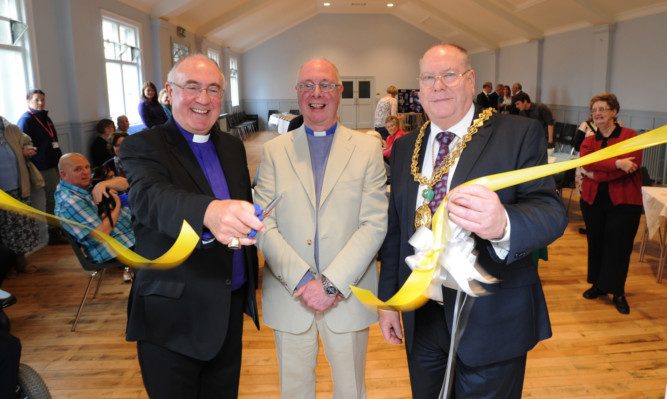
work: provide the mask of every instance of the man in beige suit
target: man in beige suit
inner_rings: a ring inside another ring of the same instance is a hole
[[[380,143],[367,135],[348,129],[336,122],[336,115],[343,89],[336,66],[324,59],[314,59],[305,63],[299,71],[296,88],[304,125],[265,144],[255,199],[263,208],[279,194],[284,197],[265,222],[268,230],[258,235],[257,245],[266,260],[262,291],[263,321],[274,330],[279,363],[282,398],[315,398],[315,370],[320,335],[331,368],[334,385],[334,398],[365,398],[365,356],[368,338],[368,328],[377,321],[377,315],[366,308],[351,294],[350,284],[376,292],[378,276],[375,256],[385,236],[387,225],[386,179]]]

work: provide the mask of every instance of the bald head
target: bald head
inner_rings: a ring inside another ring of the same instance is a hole
[[[58,165],[61,179],[66,182],[82,189],[87,190],[90,184],[91,176],[90,164],[84,156],[78,153],[65,153],[60,159]]]

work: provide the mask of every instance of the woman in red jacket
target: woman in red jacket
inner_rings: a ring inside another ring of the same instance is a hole
[[[613,294],[613,302],[620,313],[628,314],[630,310],[625,295],[625,286],[634,239],[638,228],[642,210],[641,175],[639,168],[643,159],[641,150],[584,166],[585,172],[582,184],[581,208],[587,231],[588,249],[588,282],[594,284],[582,295],[587,299],[592,299],[609,294]],[[619,126],[616,122],[616,117],[620,108],[616,95],[609,93],[600,93],[590,100],[591,115],[598,128],[594,135],[584,138],[579,152],[583,156],[638,135],[634,130]]]

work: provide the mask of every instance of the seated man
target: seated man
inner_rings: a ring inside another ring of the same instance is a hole
[[[127,247],[133,247],[135,242],[135,236],[132,228],[130,210],[126,207],[122,207],[117,191],[126,191],[128,187],[127,179],[121,177],[117,177],[98,183],[91,192],[89,188],[92,176],[89,162],[83,155],[76,153],[67,153],[60,158],[58,166],[61,180],[57,187],[55,194],[55,214],[60,217],[68,219],[85,225],[110,235]],[[105,262],[114,258],[113,254],[109,253],[107,247],[91,236],[90,231],[75,225],[63,223],[63,228],[74,237],[83,247],[86,254],[93,262],[100,263]],[[103,218],[99,217],[97,204],[103,197],[111,197],[115,202],[115,206],[111,212]]]

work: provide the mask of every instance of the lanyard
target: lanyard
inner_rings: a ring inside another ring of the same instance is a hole
[[[45,124],[35,115],[35,113],[30,109],[28,110],[31,114],[37,121],[47,132],[53,141],[55,141],[55,136],[53,131],[51,127],[47,121],[47,125],[43,125]]]

